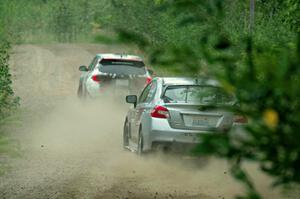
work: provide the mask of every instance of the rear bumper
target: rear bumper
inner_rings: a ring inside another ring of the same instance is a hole
[[[154,141],[153,143],[152,141],[152,146],[151,150],[156,151],[163,152],[180,153],[186,154],[187,153],[191,153],[196,147],[198,143],[188,143],[170,142],[162,142]]]
[[[87,92],[90,94],[88,95],[94,98],[106,96],[109,97],[123,97],[124,101],[127,95],[137,95],[142,91],[138,90],[133,90],[127,87],[107,87],[99,85],[98,87],[93,87],[95,88],[91,89]]]
[[[148,132],[144,132],[144,143],[143,150],[146,151],[152,150],[155,145],[160,144],[179,146],[179,145],[184,146],[190,146],[188,145],[194,146],[201,141],[199,135],[202,134],[213,133],[208,131],[188,130],[177,129],[171,128],[167,120],[166,119],[152,118],[151,117],[151,121]]]
[[[100,87],[92,89],[89,92],[89,96],[93,97],[91,98],[106,97],[123,97],[123,98],[125,102],[125,96],[129,95],[130,94],[130,90],[127,88],[110,88],[98,86]]]
[[[140,84],[133,84],[135,79],[112,79],[108,82],[102,82],[98,83],[91,80],[87,82],[87,90],[89,94],[91,97],[110,96],[125,96],[131,94],[139,94],[140,92],[143,88],[143,84],[139,85]],[[128,85],[119,85],[121,84],[116,82],[119,80],[123,80],[128,81]]]

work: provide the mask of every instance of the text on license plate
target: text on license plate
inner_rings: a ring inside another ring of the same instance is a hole
[[[204,117],[193,117],[192,122],[192,126],[214,126],[216,122],[216,119],[214,118],[206,117],[202,116]]]
[[[192,125],[195,126],[199,126],[208,125],[208,121],[205,119],[193,119]]]
[[[128,80],[116,80],[116,85],[119,86],[128,86],[129,84]]]

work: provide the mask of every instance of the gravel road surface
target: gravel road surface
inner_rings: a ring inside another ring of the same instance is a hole
[[[242,187],[230,178],[226,162],[212,159],[203,161],[192,159],[188,157],[178,157],[170,155],[155,154],[144,157],[139,157],[133,153],[122,150],[122,131],[124,116],[128,107],[125,103],[118,101],[101,99],[83,103],[77,99],[76,94],[79,76],[78,65],[88,65],[95,54],[103,52],[125,52],[131,50],[120,46],[110,46],[87,44],[49,44],[45,45],[22,45],[14,47],[11,62],[15,93],[22,98],[20,118],[21,124],[12,129],[11,136],[19,142],[22,156],[8,159],[9,170],[0,178],[0,198],[109,198],[192,198],[209,199],[230,198],[243,191]],[[254,165],[246,165],[256,180],[258,188],[266,198],[278,199],[283,197],[276,191],[269,189],[269,180],[258,171]]]

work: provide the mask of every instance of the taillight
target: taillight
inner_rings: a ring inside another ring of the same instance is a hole
[[[90,78],[92,78],[92,80],[99,83],[100,81],[100,76],[98,75],[94,75]]]
[[[147,75],[146,82],[146,86],[148,84],[152,81],[152,77],[148,76]]]
[[[167,118],[169,117],[169,113],[168,109],[162,106],[156,106],[151,112],[151,117],[158,118]]]
[[[235,115],[234,118],[234,122],[237,123],[244,123],[242,124],[248,123],[248,121],[247,117],[246,117],[242,115]]]

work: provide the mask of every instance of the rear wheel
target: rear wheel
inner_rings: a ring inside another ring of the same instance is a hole
[[[143,137],[142,132],[140,127],[138,139],[137,153],[138,155],[142,155],[143,153]]]
[[[129,124],[127,118],[124,124],[123,133],[123,148],[126,149],[129,145]]]
[[[80,98],[82,98],[83,93],[81,92],[83,92],[82,89],[82,84],[80,81],[79,86],[77,92],[77,96]]]
[[[86,97],[86,95],[83,89],[82,81],[81,83],[80,81],[79,86],[77,92],[77,94],[78,98],[83,99],[87,98]]]

